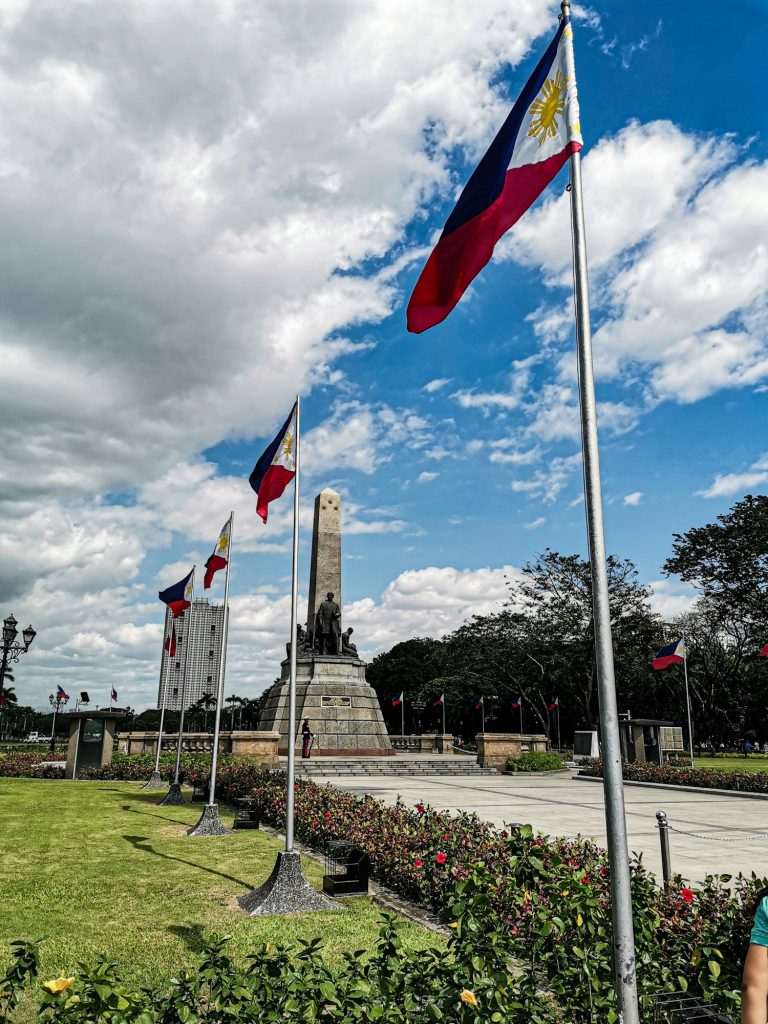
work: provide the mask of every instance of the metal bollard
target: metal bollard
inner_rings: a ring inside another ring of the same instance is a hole
[[[666,888],[672,877],[669,839],[669,828],[665,811],[656,811],[656,815],[660,837],[660,841],[663,879]]]

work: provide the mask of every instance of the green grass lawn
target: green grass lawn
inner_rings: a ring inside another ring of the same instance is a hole
[[[237,907],[236,896],[264,882],[271,872],[280,843],[259,831],[238,831],[229,837],[189,839],[184,830],[198,819],[202,806],[156,807],[161,794],[141,791],[139,783],[99,783],[1,779],[0,790],[0,965],[4,970],[10,940],[47,935],[42,958],[45,977],[53,977],[61,968],[74,971],[79,960],[93,962],[101,953],[120,962],[126,978],[145,985],[170,977],[180,966],[192,964],[205,934],[214,930],[231,934],[231,950],[237,958],[245,957],[258,941],[281,943],[322,935],[329,958],[339,959],[344,952],[372,948],[380,926],[380,909],[366,897],[345,900],[338,912],[288,917],[250,918]],[[414,948],[443,944],[436,935],[406,921],[402,939]],[[322,866],[303,857],[304,873],[317,888],[321,887]],[[222,809],[222,817],[231,824],[231,810]]]
[[[694,765],[698,768],[713,768],[731,771],[768,772],[768,757],[762,755],[746,757],[734,755],[721,757],[694,757]]]

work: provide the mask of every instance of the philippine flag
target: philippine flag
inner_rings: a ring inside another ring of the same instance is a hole
[[[444,694],[435,698],[433,702],[433,707],[437,707],[444,704]]]
[[[484,706],[484,699],[482,696],[476,700],[475,705],[475,709],[478,710],[482,709]]]
[[[764,657],[768,657],[768,645],[765,645],[759,652],[759,656]]]
[[[61,685],[57,685],[57,698],[65,699],[69,699],[69,695],[66,693]]]
[[[657,670],[664,669],[670,665],[680,663],[686,661],[686,649],[684,639],[673,643],[659,650],[652,661],[652,669]]]
[[[517,697],[511,701],[511,709],[519,709],[521,706],[521,697]]]
[[[228,565],[231,534],[232,519],[231,515],[221,531],[217,542],[214,551],[205,563],[204,589],[208,589],[211,587],[215,573]]]
[[[559,704],[556,697],[547,707],[548,712],[552,712],[558,709]]]
[[[117,701],[118,699],[118,695],[116,689],[112,686],[111,693],[111,700],[113,701]]]
[[[296,470],[296,450],[297,432],[296,428],[297,408],[295,404],[288,418],[274,439],[261,456],[249,478],[250,485],[257,494],[257,513],[266,524],[269,503],[281,496],[290,481],[294,478]]]
[[[470,178],[446,223],[441,236],[422,271],[408,305],[407,324],[409,332],[420,333],[439,323],[451,312],[475,277],[490,260],[496,243],[521,217],[565,164],[570,154],[582,148],[573,54],[571,18],[565,18],[496,137]]]
[[[176,636],[175,631],[175,627],[172,622],[172,626],[170,635],[166,637],[164,644],[164,649],[169,652],[169,657],[171,658],[175,657],[177,648]]]
[[[187,577],[163,591],[159,592],[159,599],[165,603],[170,608],[174,618],[178,617],[184,611],[191,606],[193,591],[193,585],[194,567]]]
[[[403,700],[403,695],[402,691],[400,695],[392,698],[392,707],[396,707],[402,704]]]

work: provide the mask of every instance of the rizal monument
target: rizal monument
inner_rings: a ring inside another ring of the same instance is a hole
[[[341,500],[338,493],[327,487],[315,499],[306,629],[297,626],[296,719],[298,731],[306,718],[314,736],[312,756],[380,756],[394,754],[375,692],[365,679],[365,664],[358,656],[356,647],[351,638],[352,628],[344,629],[342,606],[341,571]],[[289,742],[288,724],[290,659],[288,655],[281,665],[281,676],[268,691],[258,729],[280,732],[280,754],[286,754]],[[292,738],[297,744],[299,735]]]

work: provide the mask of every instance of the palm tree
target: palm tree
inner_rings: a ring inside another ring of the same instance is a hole
[[[0,715],[2,716],[0,722],[0,737],[6,732],[6,724],[11,710],[11,706],[17,703],[17,698],[14,687],[8,687],[3,684],[0,688]],[[12,674],[6,671],[4,680],[13,679]]]
[[[205,732],[208,733],[208,713],[210,709],[216,705],[216,700],[211,692],[204,692],[199,702],[203,707],[205,714]]]
[[[229,702],[231,706],[231,713],[230,730],[234,732],[234,715],[235,705],[238,704],[242,705],[243,699],[233,694],[233,695],[226,699],[228,704]]]

